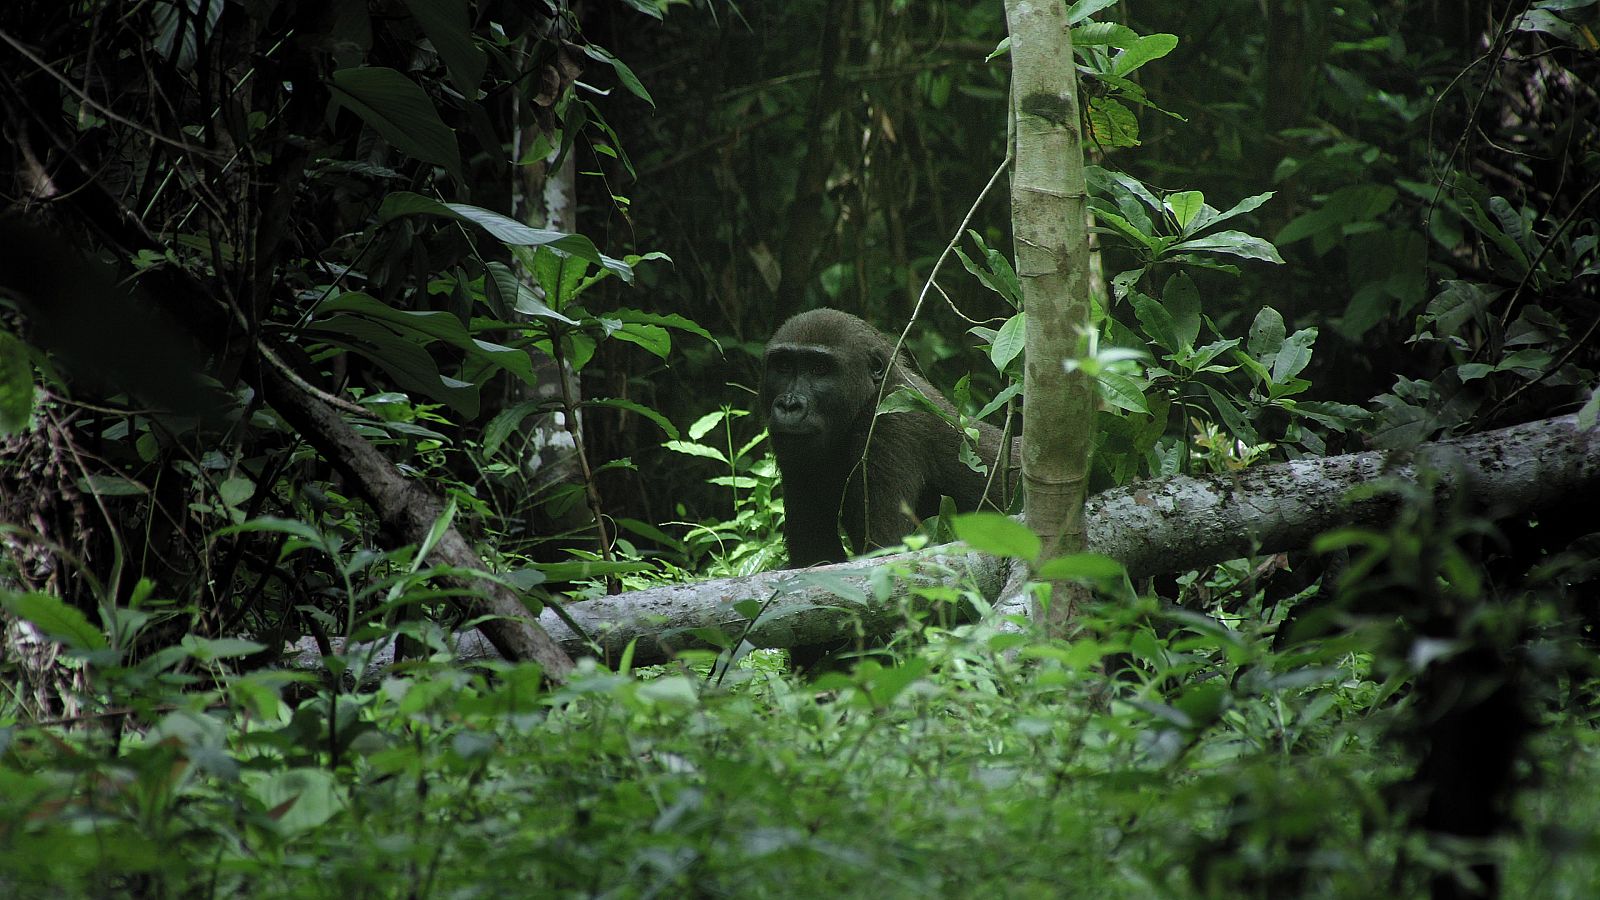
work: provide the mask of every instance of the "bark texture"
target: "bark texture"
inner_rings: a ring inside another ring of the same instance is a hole
[[[1062,362],[1077,355],[1081,335],[1092,327],[1088,289],[1089,261],[1086,222],[1087,201],[1074,59],[1066,6],[1058,0],[1007,0],[1005,5],[1010,42],[1013,133],[1012,216],[1016,261],[1025,310],[1024,422],[1022,458],[1026,524],[1041,536],[1047,556],[1080,551],[1086,544],[1084,502],[1097,399],[1093,382],[1080,371],[1066,373]],[[1032,610],[1035,619],[1057,633],[1070,621],[1075,587],[1061,584],[1052,586],[1050,607]]]
[[[417,483],[407,479],[374,446],[360,437],[334,410],[299,387],[275,368],[263,365],[261,381],[270,404],[357,487],[401,543],[422,545],[442,510],[439,499]],[[571,657],[529,616],[529,610],[512,590],[491,582],[479,581],[469,585],[483,593],[480,611],[495,615],[478,626],[500,655],[509,659],[538,661],[550,679],[560,681],[573,668]],[[430,555],[431,562],[461,569],[483,569],[482,559],[455,528],[449,528],[439,537]]]

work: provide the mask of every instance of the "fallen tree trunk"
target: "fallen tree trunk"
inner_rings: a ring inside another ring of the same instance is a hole
[[[1580,429],[1572,415],[1421,446],[1411,451],[1376,451],[1268,465],[1229,475],[1161,478],[1103,492],[1087,501],[1090,550],[1119,559],[1134,577],[1178,571],[1245,556],[1304,548],[1316,534],[1341,526],[1380,524],[1392,514],[1394,499],[1383,494],[1346,503],[1348,491],[1386,476],[1413,482],[1423,471],[1436,473],[1439,491],[1465,497],[1488,516],[1507,517],[1600,495],[1600,429]],[[900,608],[921,585],[968,586],[991,604],[999,598],[1009,569],[1008,561],[966,552],[953,545],[849,563],[656,588],[572,604],[566,612],[595,642],[589,645],[550,609],[541,614],[540,625],[570,653],[615,661],[632,641],[635,664],[660,663],[684,648],[712,646],[693,631],[712,626],[738,640],[749,621],[734,605],[750,599],[766,605],[744,638],[757,647],[788,647],[830,643],[861,633],[883,634],[904,620]],[[475,632],[459,635],[458,655],[465,659],[495,657],[494,649]],[[295,668],[320,666],[315,646],[301,641],[286,662]],[[388,651],[377,650],[372,663],[382,668]],[[911,574],[910,578],[887,577],[889,567]]]
[[[367,498],[383,522],[405,542],[423,544],[444,509],[440,499],[418,481],[407,479],[375,446],[359,436],[340,414],[263,359],[258,375],[271,406],[298,431]],[[457,584],[481,592],[477,611],[490,614],[477,631],[503,658],[538,661],[551,681],[561,682],[574,666],[569,655],[542,629],[526,617],[527,609],[513,590],[495,582],[471,582],[458,577]],[[437,535],[428,560],[464,571],[483,568],[482,559],[455,527],[447,527]]]

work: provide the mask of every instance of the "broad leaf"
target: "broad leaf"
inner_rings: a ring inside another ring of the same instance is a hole
[[[1102,399],[1110,405],[1130,412],[1143,413],[1150,412],[1142,387],[1136,380],[1116,372],[1102,371],[1095,377]]]
[[[993,512],[981,512],[956,516],[950,524],[958,538],[976,550],[996,556],[1015,557],[1030,561],[1036,559],[1041,551],[1042,545],[1038,536],[1025,526],[1008,516]]]
[[[1180,242],[1170,248],[1170,252],[1202,252],[1223,253],[1251,259],[1258,259],[1280,264],[1284,262],[1272,244],[1263,239],[1237,231],[1226,231]]]
[[[1184,191],[1169,195],[1165,201],[1166,209],[1172,214],[1180,229],[1187,229],[1189,224],[1204,206],[1204,195],[1198,191]]]
[[[679,435],[677,428],[662,414],[651,408],[630,400],[619,398],[599,398],[584,401],[583,405],[619,409],[635,413],[648,419],[662,428],[669,438],[677,439]]]
[[[1161,33],[1144,36],[1121,52],[1114,60],[1111,75],[1126,76],[1145,64],[1168,54],[1178,45],[1177,35]]]
[[[1190,347],[1180,336],[1176,324],[1167,309],[1158,301],[1144,294],[1133,294],[1132,301],[1136,315],[1146,336],[1167,350],[1175,353]]]
[[[1312,354],[1312,348],[1318,333],[1317,328],[1307,328],[1299,330],[1285,340],[1273,363],[1272,370],[1272,381],[1280,383],[1285,382],[1303,370],[1309,362]]]
[[[585,236],[528,226],[502,214],[467,204],[443,202],[414,193],[401,191],[388,195],[379,210],[378,224],[385,224],[401,216],[422,214],[443,216],[478,225],[498,240],[509,245],[532,246],[548,246],[601,265],[628,281],[632,280],[632,270],[625,262],[601,255]]]
[[[487,60],[484,51],[474,43],[471,31],[471,21],[466,0],[403,0],[445,64],[451,80],[460,92],[471,100],[476,98]]]
[[[21,593],[0,591],[0,606],[13,616],[28,621],[48,636],[78,650],[91,651],[107,647],[105,635],[91,624],[81,611],[55,596],[41,592]]]
[[[332,74],[331,85],[335,102],[351,110],[393,146],[414,158],[441,166],[459,181],[465,181],[455,134],[443,123],[431,101],[421,87],[395,70],[381,67],[365,67],[338,71]]]
[[[1026,313],[1018,313],[1006,321],[998,331],[990,348],[990,358],[997,371],[1004,372],[1013,360],[1017,358],[1024,350]]]

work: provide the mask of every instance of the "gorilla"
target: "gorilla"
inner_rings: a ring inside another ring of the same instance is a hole
[[[855,553],[898,543],[918,521],[938,513],[941,495],[950,495],[959,511],[975,511],[985,503],[1005,509],[1005,484],[1014,483],[1020,456],[1011,453],[1011,472],[991,478],[963,464],[959,451],[965,436],[929,411],[901,412],[874,418],[880,390],[885,397],[901,387],[911,387],[954,417],[954,408],[893,351],[894,341],[856,316],[834,309],[818,309],[796,315],[781,326],[766,346],[761,397],[785,491],[787,547],[792,567],[846,560],[839,527],[841,522]],[[1004,438],[1001,429],[979,422],[978,456],[994,473]]]

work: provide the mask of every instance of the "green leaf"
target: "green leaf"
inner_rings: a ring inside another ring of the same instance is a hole
[[[1013,398],[1020,394],[1023,386],[1020,382],[1014,382],[1004,388],[988,403],[983,407],[975,417],[981,421],[1002,408]]]
[[[651,524],[635,519],[618,516],[615,520],[618,525],[631,532],[665,547],[669,547],[682,552],[685,545],[677,539]]]
[[[1175,353],[1188,349],[1188,345],[1179,337],[1176,325],[1167,309],[1158,301],[1146,295],[1137,293],[1131,296],[1136,315],[1146,336],[1167,350]]]
[[[1150,412],[1142,387],[1136,380],[1112,371],[1101,371],[1095,376],[1101,398],[1110,405],[1130,412],[1143,413]]]
[[[235,507],[249,499],[255,493],[255,485],[249,478],[241,475],[235,475],[226,479],[218,488],[218,492],[222,501],[226,506]]]
[[[884,398],[879,404],[876,411],[878,415],[905,413],[926,413],[934,415],[953,426],[958,424],[957,419],[951,413],[936,406],[929,398],[913,387],[902,386]]]
[[[1435,335],[1446,338],[1458,336],[1471,325],[1482,325],[1486,320],[1489,307],[1499,295],[1499,291],[1477,283],[1457,280],[1447,280],[1442,283],[1442,291],[1428,303],[1424,313],[1418,318],[1421,324],[1433,323]]]
[[[27,429],[31,416],[34,395],[33,369],[26,345],[8,332],[0,331],[0,437],[19,433]]]
[[[1349,223],[1374,221],[1391,207],[1398,195],[1396,189],[1386,185],[1361,184],[1341,188],[1329,195],[1322,207],[1299,216],[1289,222],[1275,237],[1275,243],[1286,244],[1329,232],[1336,232]]]
[[[1118,76],[1126,76],[1146,63],[1165,56],[1175,49],[1179,42],[1178,36],[1171,34],[1162,33],[1144,36],[1122,51],[1114,60],[1111,74]]]
[[[1258,443],[1259,439],[1257,433],[1234,401],[1209,384],[1202,382],[1201,387],[1211,401],[1214,408],[1223,424],[1233,436],[1250,444]]]
[[[1131,28],[1114,22],[1091,22],[1072,26],[1072,42],[1075,50],[1082,47],[1099,46],[1126,47],[1138,39],[1138,33]],[[1116,2],[1116,0],[1096,0],[1095,5],[1101,8]],[[1072,18],[1069,10],[1069,22],[1078,21]],[[1074,4],[1074,8],[1084,4]]]
[[[494,455],[504,443],[520,426],[527,417],[539,411],[543,405],[541,401],[529,400],[517,404],[498,413],[485,428],[484,437],[483,453],[486,457]]]
[[[1006,515],[994,512],[980,512],[961,515],[954,518],[951,524],[957,537],[977,551],[997,556],[1020,558],[1029,561],[1036,559],[1043,547],[1038,536],[1025,526]]]
[[[875,707],[884,708],[926,673],[931,666],[925,657],[913,656],[898,666],[874,668],[875,663],[865,664],[858,669],[856,677],[863,679],[863,687]]]
[[[651,408],[630,400],[619,398],[599,398],[584,401],[582,405],[620,409],[638,414],[658,425],[670,438],[675,439],[679,438],[679,433],[675,426],[662,414]]]
[[[1020,312],[1007,320],[998,331],[990,347],[990,358],[997,371],[1004,372],[1013,360],[1021,354],[1025,345],[1025,332],[1026,314]]]
[[[1140,145],[1138,120],[1133,111],[1116,99],[1105,97],[1090,97],[1087,101],[1087,117],[1089,136],[1100,147],[1109,149],[1134,147]]]
[[[318,547],[324,547],[326,543],[324,535],[314,527],[303,521],[263,515],[240,524],[224,527],[217,532],[216,536],[221,537],[236,533],[259,532],[281,533],[300,538],[307,544]]]
[[[1286,327],[1282,315],[1270,306],[1264,306],[1258,313],[1250,328],[1247,348],[1250,355],[1264,365],[1271,365],[1283,343],[1286,333]]]
[[[263,821],[275,827],[281,836],[292,837],[312,831],[330,820],[345,807],[344,793],[333,773],[319,768],[305,767],[281,770],[267,774],[250,773],[245,782],[267,813]]]
[[[653,564],[641,561],[628,561],[608,562],[596,560],[574,560],[552,563],[537,563],[531,567],[543,573],[547,582],[565,582],[577,580],[650,571],[655,568]]]
[[[363,67],[334,71],[331,81],[334,102],[351,110],[392,145],[413,158],[441,166],[459,181],[465,180],[454,132],[444,125],[431,101],[421,87],[397,71],[381,67]]]
[[[1198,191],[1185,191],[1169,195],[1165,200],[1165,207],[1172,214],[1180,229],[1186,229],[1189,224],[1204,206],[1204,195]]]
[[[1335,430],[1342,432],[1370,418],[1370,413],[1361,407],[1329,401],[1309,401],[1294,404],[1288,407],[1291,413],[1310,419]]]
[[[1067,23],[1071,25],[1075,25],[1092,15],[1115,4],[1119,0],[1076,0],[1068,9],[1066,13]]]
[[[1178,360],[1184,367],[1193,371],[1203,370],[1210,371],[1219,371],[1215,368],[1205,369],[1219,356],[1239,345],[1240,339],[1235,338],[1224,341],[1217,341],[1194,350],[1192,354],[1181,355]],[[1232,371],[1234,367],[1224,367],[1221,371]]]
[[[718,409],[704,415],[691,424],[687,433],[692,440],[698,441],[724,420],[726,416],[726,411]]]
[[[108,645],[105,636],[99,629],[92,626],[82,612],[57,597],[40,592],[22,593],[0,590],[0,606],[13,616],[31,623],[46,635],[77,650],[90,651],[103,649]]]
[[[554,250],[549,246],[539,246],[530,250],[527,245],[514,247],[514,252],[534,276],[534,281],[544,294],[544,299],[557,309],[565,309],[583,290],[591,265],[589,261]]]
[[[135,480],[119,475],[90,474],[76,479],[76,484],[80,491],[102,497],[143,495],[149,493],[149,488]]]
[[[683,675],[676,674],[656,678],[640,683],[637,692],[638,699],[651,705],[670,709],[687,710],[695,708],[700,701],[693,682]]]
[[[666,314],[643,311],[629,308],[620,308],[606,314],[626,323],[646,324],[685,331],[705,339],[720,348],[720,343],[704,328],[692,320],[679,314]]]
[[[486,67],[486,53],[473,42],[467,0],[403,0],[446,66],[451,80],[459,91],[469,99],[477,99],[479,85]]]
[[[655,106],[653,99],[632,70],[618,58],[604,49],[587,43],[583,48],[586,55],[595,60],[609,65],[613,68],[619,80],[627,90],[653,107]]]
[[[1168,279],[1162,291],[1162,304],[1171,317],[1176,337],[1187,346],[1192,346],[1199,336],[1202,313],[1198,290],[1190,276],[1184,272],[1178,272]]]
[[[1094,213],[1095,222],[1107,227],[1113,232],[1121,235],[1137,248],[1143,248],[1153,254],[1165,246],[1165,242],[1159,238],[1143,231],[1121,215],[1096,206]]]
[[[1273,245],[1266,240],[1237,231],[1225,231],[1203,237],[1186,240],[1173,245],[1169,249],[1169,253],[1196,252],[1222,253],[1250,259],[1257,259],[1282,264],[1283,260]]]
[[[184,636],[180,645],[186,649],[193,658],[205,662],[217,659],[234,658],[251,655],[266,650],[265,645],[253,641],[236,638],[226,638],[210,639],[190,634]]]
[[[382,225],[402,216],[422,214],[444,216],[477,225],[505,244],[517,246],[546,246],[601,265],[628,281],[632,280],[632,270],[625,262],[601,255],[589,239],[581,235],[531,227],[502,214],[467,204],[442,202],[416,193],[401,191],[386,195],[378,214],[378,224]]]
[[[1273,196],[1274,192],[1269,191],[1243,199],[1229,210],[1220,213],[1209,207],[1203,208],[1200,215],[1193,221],[1191,230],[1196,233],[1204,229],[1236,216],[1252,211],[1260,206]]]
[[[1272,368],[1272,381],[1282,383],[1303,371],[1312,356],[1312,348],[1318,333],[1317,328],[1306,328],[1299,330],[1285,340],[1274,361]]]
[[[323,303],[316,308],[318,318],[329,318],[332,314],[343,312],[388,323],[402,330],[414,332],[465,347],[470,335],[456,316],[448,312],[435,310],[427,311],[402,310],[380,301],[363,292],[348,291]]]
[[[622,0],[626,5],[633,9],[659,21],[664,19],[661,6],[672,0]]]
[[[317,322],[310,328],[324,343],[361,355],[385,371],[403,388],[449,405],[469,418],[478,415],[479,398],[476,386],[452,377],[442,375],[433,357],[415,340],[409,340],[381,323],[350,315],[341,314],[325,321]]]
[[[722,451],[706,445],[678,440],[672,440],[662,444],[666,449],[692,456],[712,459],[725,464],[730,463]]]
[[[1003,256],[990,249],[976,231],[969,230],[968,234],[983,253],[987,267],[977,265],[959,246],[953,248],[964,268],[984,285],[1005,299],[1013,308],[1020,307],[1020,285],[1013,269]]]
[[[1052,558],[1042,563],[1036,574],[1040,579],[1049,580],[1081,579],[1098,582],[1120,581],[1125,573],[1124,566],[1110,557],[1095,553],[1073,553]]]
[[[623,323],[622,327],[611,333],[611,337],[638,345],[664,360],[669,356],[671,347],[670,335],[665,329],[658,326],[633,323]]]
[[[539,380],[527,351],[473,338],[463,346],[472,365],[470,374],[473,379],[484,377],[482,367],[491,367],[510,373],[529,386],[537,387]]]

